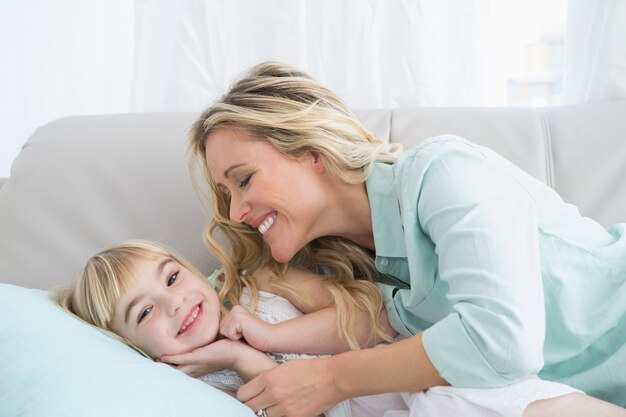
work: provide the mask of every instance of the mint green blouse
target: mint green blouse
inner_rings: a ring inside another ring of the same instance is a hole
[[[380,284],[391,324],[401,334],[408,336],[424,331],[423,341],[427,354],[440,374],[452,385],[462,387],[498,387],[535,373],[546,379],[568,383],[590,394],[626,406],[626,224],[618,224],[607,229],[591,219],[581,216],[575,207],[565,203],[555,191],[487,148],[473,144],[460,137],[448,135],[429,139],[401,155],[393,165],[377,163],[366,182],[371,209],[376,251],[376,268],[389,276]]]

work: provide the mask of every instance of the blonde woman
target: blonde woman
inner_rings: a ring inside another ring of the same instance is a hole
[[[587,392],[625,407],[626,373],[613,371],[626,368],[626,225],[620,224],[607,229],[580,214],[553,191],[490,150],[454,136],[435,137],[404,153],[373,138],[334,93],[296,68],[276,63],[261,63],[233,85],[227,94],[203,113],[191,129],[189,148],[192,169],[201,168],[210,186],[214,214],[206,233],[207,244],[224,265],[223,289],[236,298],[242,285],[238,276],[268,264],[278,285],[285,265],[329,272],[328,287],[340,294],[359,282],[377,279],[392,326],[408,339],[379,349],[364,349],[314,361],[293,361],[263,373],[240,389],[237,396],[253,409],[265,409],[268,416],[312,416],[348,397],[394,391],[422,391],[437,385],[477,388],[506,386],[538,372],[545,379],[570,381]],[[338,299],[338,311],[349,310],[350,299]],[[223,248],[213,235],[219,231],[227,238]],[[366,314],[374,318],[379,307],[374,301]],[[570,403],[572,415],[584,409]],[[346,314],[336,318],[345,328]],[[374,295],[374,289],[364,289],[363,295]],[[298,375],[316,375],[302,380]]]

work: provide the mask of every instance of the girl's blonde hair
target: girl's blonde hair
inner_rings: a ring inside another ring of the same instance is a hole
[[[257,291],[253,281],[246,277],[245,272],[253,272],[262,266],[269,265],[273,275],[272,282],[306,299],[296,288],[290,287],[279,279],[287,266],[305,268],[325,275],[324,284],[335,296],[340,334],[347,338],[353,348],[357,347],[353,337],[352,311],[357,309],[368,311],[374,333],[385,336],[376,322],[383,307],[380,293],[372,282],[377,274],[371,254],[353,242],[334,236],[318,238],[302,248],[289,263],[281,265],[272,259],[269,248],[257,231],[249,226],[229,221],[229,196],[217,187],[206,164],[206,141],[211,132],[222,128],[239,129],[261,140],[266,140],[280,152],[291,158],[297,158],[309,152],[317,153],[329,174],[341,181],[354,184],[363,183],[371,171],[375,162],[393,163],[400,150],[399,145],[391,145],[375,139],[363,126],[337,95],[297,68],[274,62],[267,62],[255,66],[226,93],[220,100],[204,111],[191,128],[187,152],[192,180],[201,171],[211,190],[210,203],[214,213],[203,235],[207,246],[223,265],[223,272],[218,278],[221,288],[219,298],[237,304],[243,286],[248,287],[253,294]],[[224,248],[215,234],[219,231],[225,237],[229,249]],[[195,183],[196,189],[201,196],[199,184]]]
[[[150,357],[130,341],[115,333],[111,327],[115,308],[119,300],[133,282],[135,278],[135,262],[140,259],[153,260],[168,258],[188,269],[198,276],[203,276],[195,267],[166,247],[153,242],[138,240],[119,242],[109,246],[96,254],[89,259],[83,269],[76,284],[70,287],[61,289],[53,293],[53,298],[63,308],[88,323],[101,329],[111,336],[130,346],[145,356]]]

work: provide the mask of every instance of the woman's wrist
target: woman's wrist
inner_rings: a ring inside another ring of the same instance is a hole
[[[327,359],[323,372],[327,372],[330,376],[329,380],[333,385],[340,400],[368,395],[372,395],[387,392],[414,392],[423,390],[436,385],[448,385],[446,381],[441,377],[430,361],[424,350],[420,333],[407,339],[384,346],[343,353]]]
[[[354,394],[356,392],[354,383],[355,381],[349,370],[354,359],[356,359],[353,354],[360,351],[355,351],[339,354],[323,360],[324,361],[325,371],[330,377],[329,385],[333,387],[333,391],[337,397],[335,402],[337,403],[347,399],[359,396]]]

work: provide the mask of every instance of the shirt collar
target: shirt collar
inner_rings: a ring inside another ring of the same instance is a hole
[[[374,237],[376,256],[393,257],[406,257],[406,249],[404,239],[404,233],[399,204],[395,191],[393,165],[382,163],[375,163],[373,167],[372,171],[366,180],[366,186],[371,212],[372,225]]]

